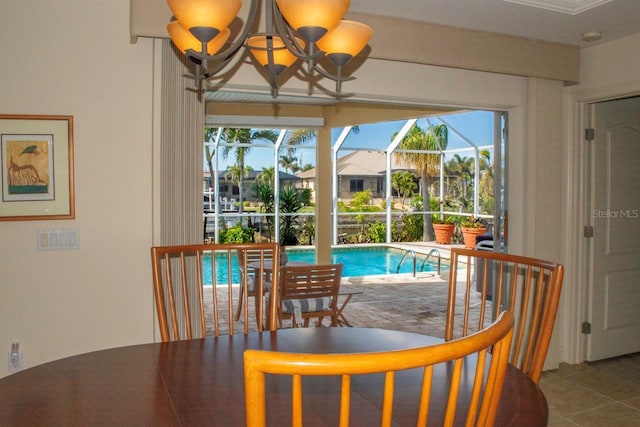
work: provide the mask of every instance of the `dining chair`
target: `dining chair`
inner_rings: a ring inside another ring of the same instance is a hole
[[[248,305],[247,280],[243,280],[239,271],[238,254],[248,251],[260,253],[262,261],[269,256],[274,260],[273,273],[278,275],[279,245],[275,243],[248,243],[244,244],[201,244],[166,246],[156,246],[151,248],[151,256],[155,302],[162,342],[205,337],[209,335],[233,334],[236,330],[241,330],[246,334],[251,331],[277,330],[277,306],[275,302],[264,303],[270,300],[262,297],[263,291],[258,283],[254,309],[256,313],[254,325],[250,320],[249,310],[245,310],[242,322],[236,322],[233,315],[234,301],[242,296],[246,308]],[[264,261],[256,269],[256,274],[264,274]],[[239,288],[245,288],[241,293]]]
[[[318,318],[317,326],[321,325],[324,317],[330,317],[332,326],[338,326],[339,309],[338,304],[338,297],[342,275],[343,263],[337,264],[311,265],[285,265],[280,268],[279,321],[281,325],[284,320],[291,320],[292,327],[298,327],[301,320],[304,327],[308,327],[311,318]]]
[[[393,408],[404,408],[406,403],[394,402],[394,388],[402,386],[400,378],[406,370],[421,368],[418,372],[409,375],[422,375],[422,389],[414,393],[418,407],[416,425],[438,424],[443,426],[462,425],[461,420],[467,426],[492,426],[496,415],[507,366],[508,353],[513,331],[513,313],[504,312],[486,329],[459,339],[419,348],[381,352],[317,354],[291,353],[260,350],[246,350],[244,356],[245,406],[247,427],[265,427],[267,417],[266,374],[291,376],[292,427],[303,426],[303,376],[333,376],[338,378],[335,388],[339,388],[339,425],[345,427],[350,425],[350,409],[359,402],[358,393],[371,393],[370,386],[364,391],[357,389],[357,382],[361,380],[360,375],[383,374],[380,426],[391,426],[393,421]],[[444,407],[444,420],[429,420],[434,412],[440,412]],[[461,393],[468,382],[472,383],[470,393]],[[446,390],[443,394],[434,391],[434,387]],[[437,411],[433,411],[433,405],[442,405]],[[282,397],[282,390],[277,389],[278,397]],[[308,392],[312,399],[317,396],[312,392]],[[486,356],[491,348],[491,356]],[[369,412],[377,409],[369,407]]]
[[[262,280],[264,294],[268,293],[271,287],[271,274],[270,270],[264,274],[260,275],[256,275],[256,269],[248,264],[254,265],[258,263],[273,262],[273,252],[261,250],[238,250],[238,260],[241,276],[241,280],[247,280],[246,286],[239,286],[240,293],[238,298],[235,316],[235,320],[239,320],[242,313],[243,303],[245,292],[245,288],[247,297],[256,297],[256,290],[257,280]],[[265,270],[263,265],[262,270]]]
[[[513,311],[515,319],[514,330],[510,359],[510,363],[521,370],[537,383],[541,375],[553,330],[560,297],[564,270],[561,264],[528,257],[488,251],[455,248],[451,250],[447,309],[445,324],[445,340],[450,340],[480,330],[497,317],[498,313],[504,310]]]

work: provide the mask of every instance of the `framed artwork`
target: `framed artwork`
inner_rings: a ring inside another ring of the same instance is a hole
[[[1,187],[0,210],[0,221],[75,219],[75,211],[73,163],[73,116],[27,115],[0,115],[0,152],[1,166],[0,183]]]

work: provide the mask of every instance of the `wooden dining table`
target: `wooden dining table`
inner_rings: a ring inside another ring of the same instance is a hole
[[[0,379],[0,426],[214,426],[235,427],[245,425],[243,369],[243,352],[248,348],[278,351],[332,353],[381,351],[411,348],[438,343],[441,339],[413,333],[371,328],[301,328],[173,342],[136,345],[82,354],[40,365]],[[519,370],[509,364],[495,426],[544,426],[547,422],[548,412],[545,398],[538,386]],[[339,394],[339,377],[311,377],[304,380],[304,426],[337,426]],[[383,378],[379,375],[365,375],[353,380],[351,426],[379,426],[380,409]],[[394,410],[394,426],[415,426],[418,391],[421,385],[421,372],[407,371],[397,377]],[[268,425],[280,427],[290,425],[290,378],[277,376],[267,380]],[[431,412],[436,418],[432,425],[439,425],[448,391],[447,382],[450,372],[444,365],[435,370]],[[468,395],[470,382],[463,380],[462,400]],[[471,375],[473,369],[464,369],[462,375]],[[468,362],[472,367],[475,363],[472,357]]]

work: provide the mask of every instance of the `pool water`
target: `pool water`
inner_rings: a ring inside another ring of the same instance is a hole
[[[358,277],[362,276],[395,274],[399,264],[406,251],[387,247],[364,247],[360,248],[336,248],[332,249],[331,263],[343,263],[343,277]],[[315,254],[314,250],[304,250],[288,249],[287,252],[289,261],[298,261],[311,263],[315,262]],[[406,256],[398,273],[413,273],[413,263],[412,256]],[[425,266],[423,271],[437,271],[437,259],[432,264],[431,259]],[[417,268],[420,272],[420,267],[425,257],[424,255],[417,254]]]
[[[331,263],[343,263],[343,277],[359,277],[363,276],[396,274],[397,267],[406,251],[382,246],[382,247],[336,248],[332,249]],[[315,263],[315,251],[311,249],[297,249],[287,248],[288,261]],[[227,283],[227,259],[221,257],[216,260],[217,278],[217,283]],[[211,270],[210,255],[205,255],[204,264],[203,279],[205,284],[211,284]],[[406,256],[398,273],[413,273],[413,260],[411,256]],[[424,266],[423,272],[437,271],[437,259],[431,259]],[[235,254],[232,260],[233,266],[233,283],[239,283]],[[425,255],[417,254],[417,268],[419,273]]]

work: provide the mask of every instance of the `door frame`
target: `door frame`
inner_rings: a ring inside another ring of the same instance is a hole
[[[567,131],[567,143],[564,148],[567,161],[567,210],[565,214],[565,223],[571,226],[566,227],[564,238],[566,239],[565,254],[566,263],[565,276],[572,278],[569,286],[565,288],[566,309],[562,315],[567,339],[564,359],[571,364],[581,363],[585,360],[587,348],[587,338],[582,332],[582,323],[587,321],[589,306],[589,287],[593,278],[592,266],[590,262],[590,246],[591,240],[583,236],[583,227],[592,223],[589,213],[591,205],[591,145],[585,141],[585,130],[591,126],[591,113],[593,104],[597,102],[613,100],[640,95],[640,81],[633,84],[602,88],[576,89],[569,88],[566,95]]]

